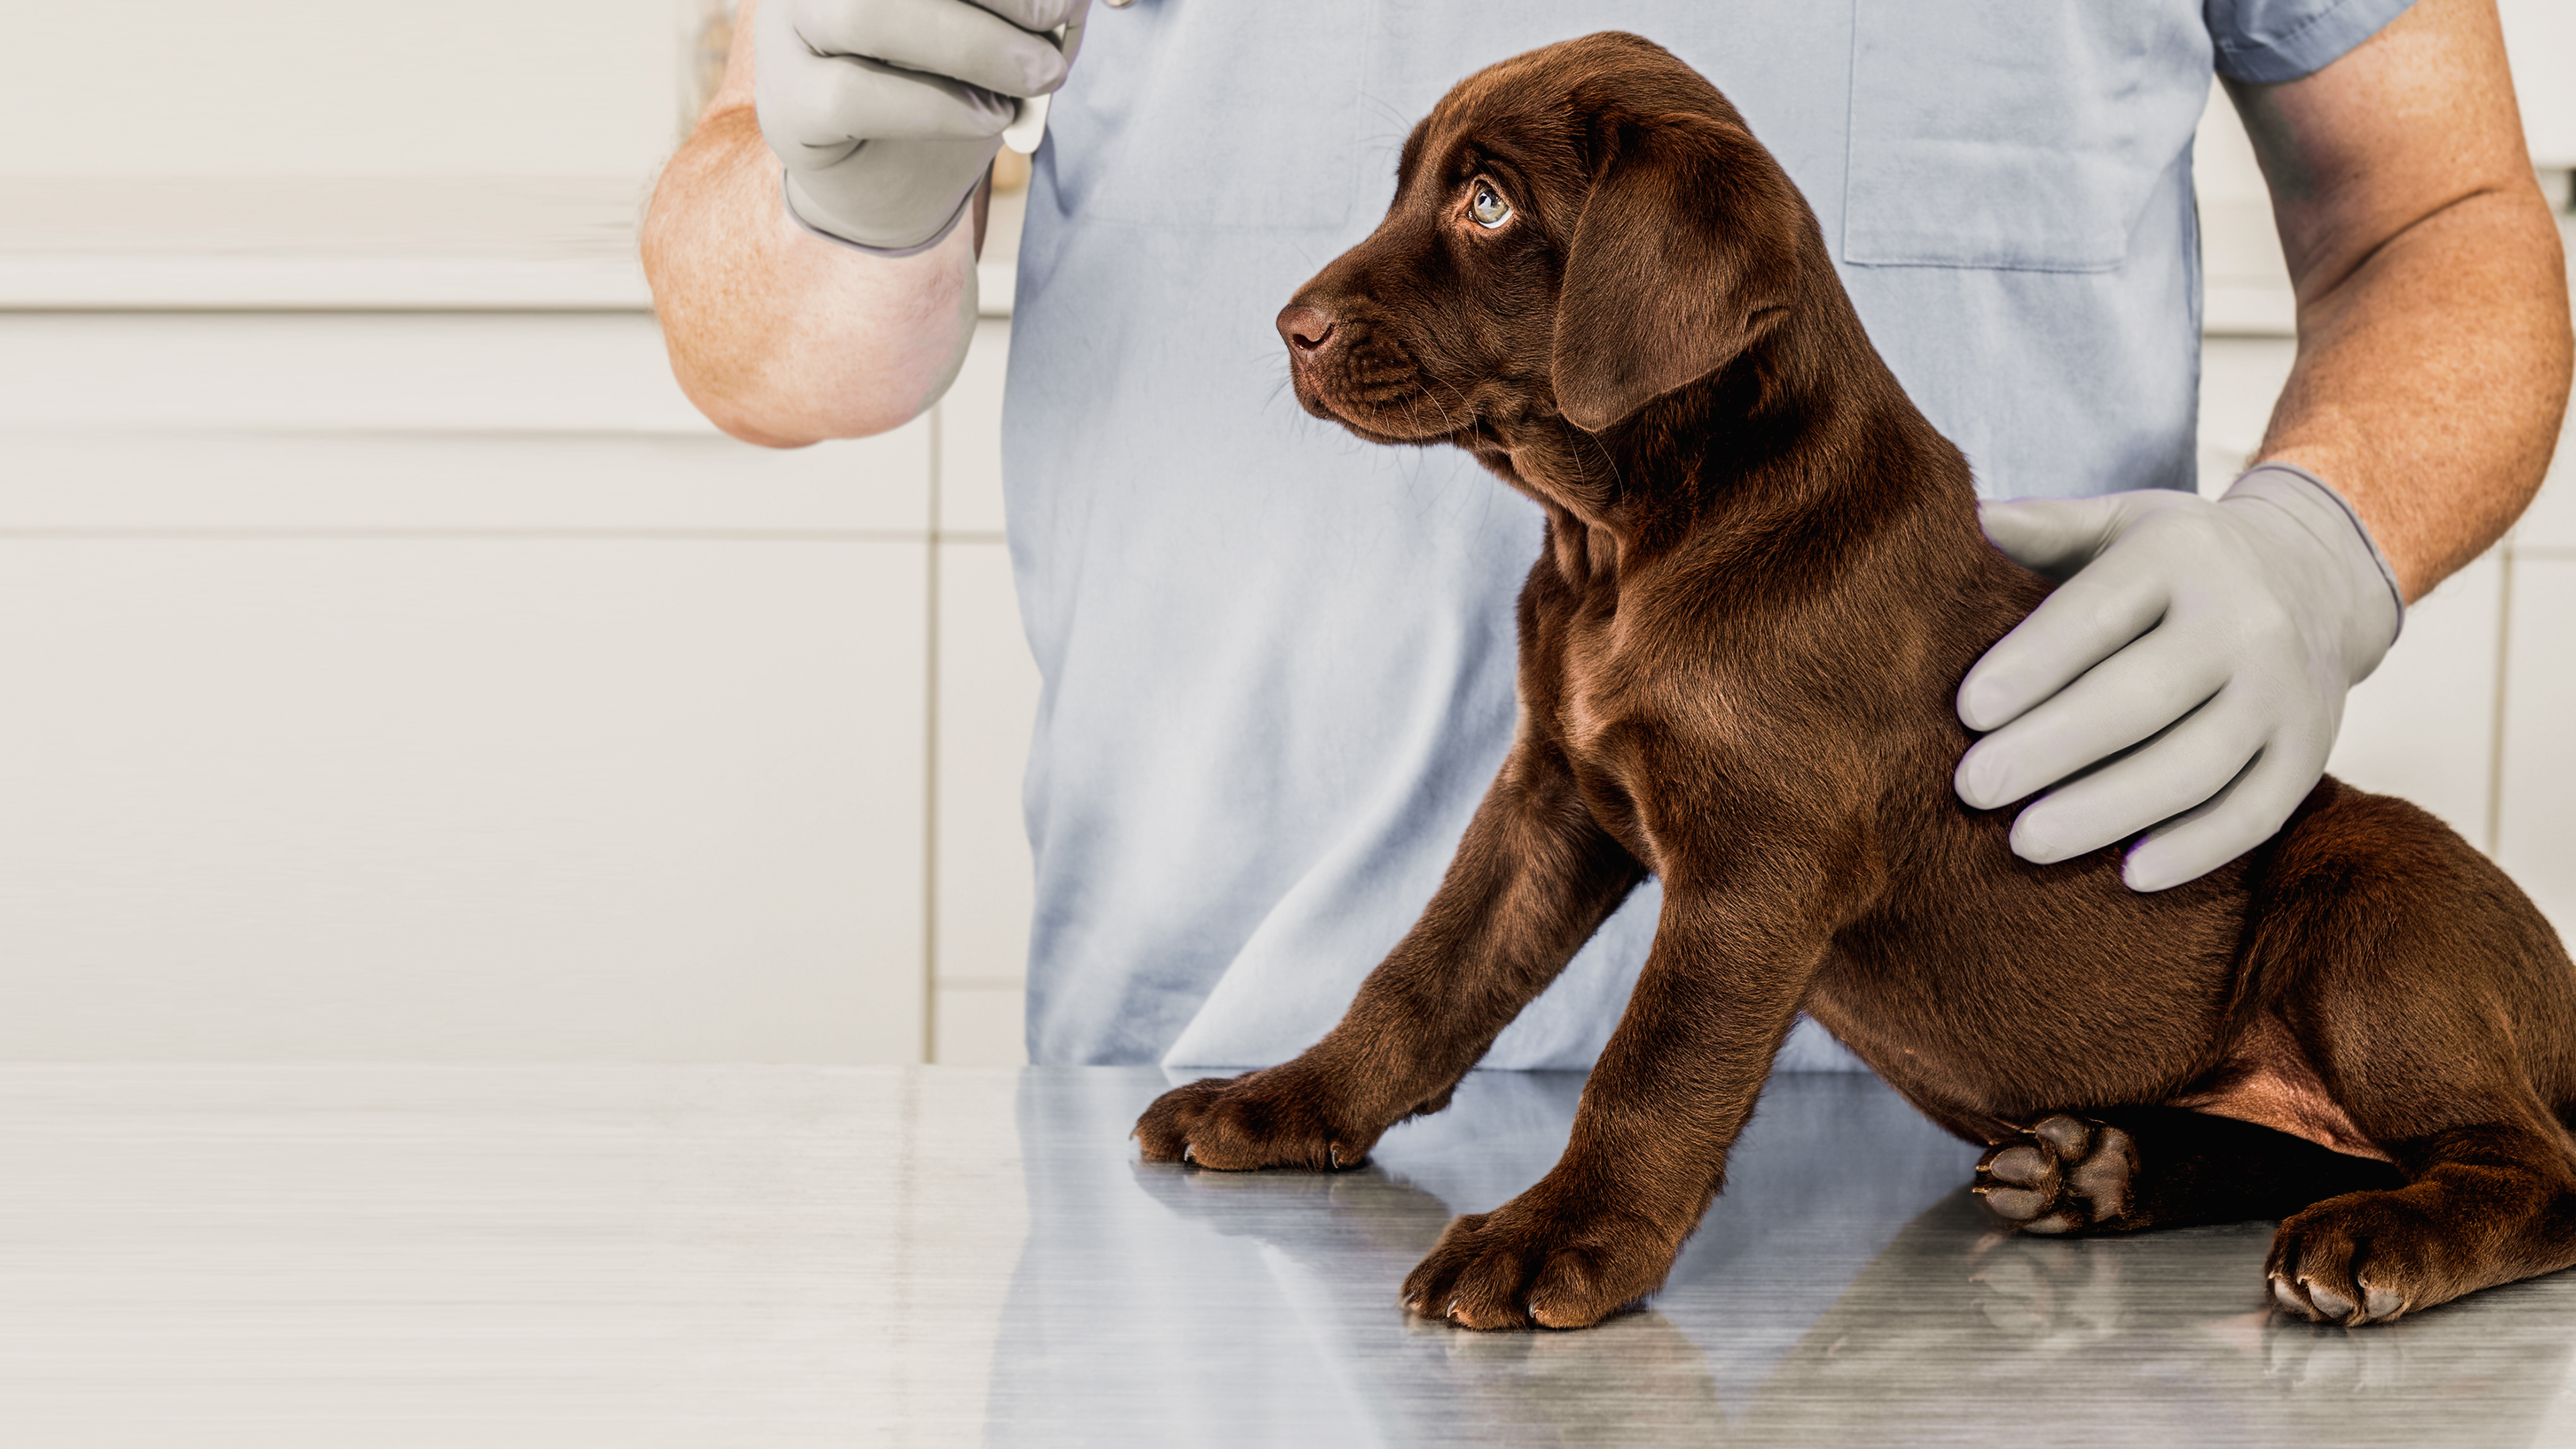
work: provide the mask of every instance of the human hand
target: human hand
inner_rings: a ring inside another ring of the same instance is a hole
[[[756,13],[754,90],[762,136],[786,166],[785,196],[790,214],[814,231],[867,250],[905,256],[942,240],[962,216],[1017,110],[1014,98],[1048,95],[1061,85],[1077,50],[1088,0],[768,0]],[[1050,33],[1060,24],[1068,27],[1061,43]]]
[[[1988,734],[1964,754],[1953,782],[1967,804],[1989,810],[2058,785],[2019,814],[2010,837],[2015,853],[2038,864],[2066,860],[2144,831],[2126,858],[2123,877],[2133,890],[2156,891],[2190,881],[2249,850],[2278,830],[2323,773],[2349,688],[2371,672],[2395,638],[2403,612],[2393,573],[2343,499],[2305,470],[2272,463],[2248,471],[2218,503],[2168,490],[1982,505],[1981,524],[1998,549],[2062,585],[1969,671],[1956,698],[1961,721]]]

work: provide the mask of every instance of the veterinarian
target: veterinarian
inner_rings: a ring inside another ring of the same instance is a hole
[[[2403,609],[2501,535],[2542,480],[2568,389],[2570,342],[2561,245],[2527,160],[2491,0],[2142,0],[2112,7],[1942,2],[1845,10],[1724,0],[1629,0],[1582,11],[1539,3],[1230,5],[1152,0],[1116,9],[1057,0],[749,0],[725,86],[661,181],[646,226],[646,261],[679,380],[720,427],[777,447],[889,430],[930,407],[956,373],[973,331],[977,193],[1017,97],[1056,91],[1020,253],[1004,433],[1009,529],[1025,626],[1046,683],[1025,792],[1038,869],[1028,1037],[1034,1060],[1249,1067],[1284,1059],[1324,1032],[1426,900],[1513,733],[1513,597],[1539,545],[1540,515],[1454,450],[1373,450],[1304,415],[1289,396],[1273,314],[1307,275],[1374,228],[1405,132],[1460,75],[1580,29],[1629,28],[1665,44],[1723,88],[1808,195],[1877,347],[1978,472],[1990,537],[2024,564],[2072,580],[1967,676],[1958,708],[1985,735],[1960,764],[1958,793],[1981,809],[2024,800],[2013,849],[2047,863],[2145,833],[2126,861],[2137,890],[2186,882],[2270,835],[2322,772],[2347,692],[2390,647]],[[2200,296],[2189,148],[2215,72],[2263,158],[2298,299],[2299,356],[2255,467],[2221,503],[2194,496]],[[1503,1067],[1585,1066],[1615,1024],[1660,903],[1642,889],[1486,1059]],[[1820,1065],[1837,1049],[1810,1032],[1791,1057]]]

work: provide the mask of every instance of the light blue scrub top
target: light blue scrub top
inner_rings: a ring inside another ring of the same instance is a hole
[[[1723,89],[1807,195],[1873,340],[1930,419],[1968,454],[1987,497],[2193,487],[2200,287],[2189,152],[2213,72],[2264,83],[2308,74],[2377,31],[2407,0],[2032,0],[1626,0],[1622,3],[1142,0],[1125,10],[1099,5],[1038,157],[1020,259],[1005,420],[1008,527],[1023,617],[1045,685],[1024,794],[1038,877],[1029,969],[1029,1046],[1033,1061],[1243,1068],[1284,1060],[1323,1034],[1427,901],[1514,733],[1514,596],[1540,545],[1540,514],[1459,452],[1371,446],[1299,409],[1272,319],[1296,287],[1380,220],[1406,132],[1457,79],[1490,62],[1592,29],[1624,28],[1661,42]],[[1616,1024],[1661,899],[1648,884],[1494,1046],[1490,1067],[1585,1067]],[[1810,1027],[1792,1045],[1792,1063],[1829,1065],[1840,1051]]]

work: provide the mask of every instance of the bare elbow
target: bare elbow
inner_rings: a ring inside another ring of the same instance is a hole
[[[864,438],[900,428],[939,400],[974,339],[974,254],[967,239],[920,258],[866,259],[782,226],[774,191],[728,193],[667,174],[644,224],[644,264],[674,377],[691,402],[725,434],[772,449],[795,449],[830,438]]]
[[[718,429],[737,440],[772,449],[789,450],[806,447],[823,440],[822,435],[798,436],[772,429],[756,411],[730,405],[724,402],[705,400],[692,396],[699,409]]]

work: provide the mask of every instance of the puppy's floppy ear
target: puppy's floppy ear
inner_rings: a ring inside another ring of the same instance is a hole
[[[1551,369],[1560,410],[1577,427],[1596,433],[1623,420],[1655,398],[1703,377],[1744,351],[1773,311],[1788,304],[1797,282],[1799,205],[1785,175],[1739,123],[1694,112],[1625,120],[1602,131],[1595,180],[1571,240],[1555,320]]]

